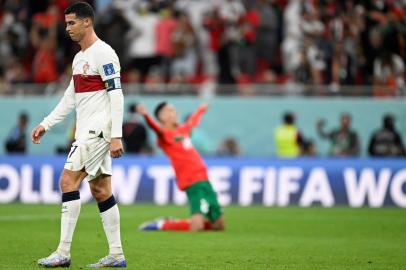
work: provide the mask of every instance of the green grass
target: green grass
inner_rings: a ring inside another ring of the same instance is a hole
[[[303,208],[226,207],[225,212],[227,230],[223,232],[185,233],[155,232],[137,232],[137,226],[144,221],[161,216],[171,216],[184,217],[187,213],[187,207],[140,205],[120,206],[123,244],[129,269],[406,269],[406,210],[390,208],[377,209],[321,208]],[[0,269],[37,269],[36,260],[49,254],[56,248],[59,240],[59,218],[60,206],[29,205],[14,204],[0,206]],[[72,269],[83,269],[86,264],[95,262],[107,253],[107,246],[96,204],[83,205],[72,244]]]

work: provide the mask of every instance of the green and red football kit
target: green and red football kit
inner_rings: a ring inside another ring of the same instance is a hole
[[[191,130],[198,125],[205,111],[205,107],[201,106],[192,114],[184,124],[179,124],[174,130],[164,129],[153,119],[149,115],[145,115],[146,123],[153,129],[157,135],[157,142],[159,147],[163,150],[170,160],[175,172],[177,185],[180,190],[186,191],[191,208],[191,214],[201,213],[212,222],[216,220],[222,215],[221,208],[217,201],[217,197],[208,180],[207,168],[203,160],[192,144],[190,137]]]

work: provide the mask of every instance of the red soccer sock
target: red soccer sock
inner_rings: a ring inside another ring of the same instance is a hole
[[[175,231],[189,231],[190,227],[190,221],[186,219],[182,219],[184,220],[165,220],[162,226],[162,230]]]
[[[162,230],[169,231],[189,231],[190,229],[190,220],[186,219],[183,219],[179,220],[167,220],[163,223],[162,228]],[[206,221],[204,225],[204,230],[211,230],[212,228],[211,223],[207,221]]]

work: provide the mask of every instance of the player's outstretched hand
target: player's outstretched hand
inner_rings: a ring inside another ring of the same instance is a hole
[[[123,146],[122,143],[121,138],[111,138],[110,147],[110,154],[112,158],[118,158],[122,156],[124,152]]]
[[[31,139],[34,144],[40,144],[40,140],[43,135],[44,135],[46,131],[44,127],[40,125],[38,125],[32,130],[31,135]]]
[[[147,111],[144,105],[142,104],[138,104],[137,107],[137,112],[143,115],[146,115],[147,113]]]
[[[201,107],[206,111],[207,110],[209,105],[207,105],[209,104],[205,102],[201,104]]]

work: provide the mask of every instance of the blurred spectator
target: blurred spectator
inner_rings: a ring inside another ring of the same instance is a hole
[[[27,30],[24,25],[22,21],[18,20],[11,12],[6,11],[0,18],[0,56],[2,60],[0,66],[4,67],[11,62],[14,58],[22,58],[25,54],[28,39],[27,34]]]
[[[317,123],[317,129],[318,133],[321,138],[330,140],[331,145],[330,150],[330,155],[336,157],[358,156],[360,152],[360,146],[358,136],[356,132],[351,129],[351,116],[347,113],[342,113],[340,120],[340,127],[329,132],[324,131],[325,120],[319,120]]]
[[[361,6],[356,4],[352,1],[347,1],[336,6],[335,13],[327,13],[328,18],[326,38],[324,41],[328,43],[331,48],[327,54],[327,61],[332,63],[327,67],[328,75],[327,82],[330,82],[330,91],[337,92],[340,90],[340,85],[345,84],[353,84],[357,77],[359,70],[359,66],[365,61],[360,52],[358,47],[360,43],[360,36],[365,27],[364,19],[365,15],[365,9]]]
[[[301,155],[307,157],[312,157],[317,156],[317,154],[316,145],[315,145],[313,140],[309,139],[304,139],[302,145],[302,150]]]
[[[238,0],[225,0],[220,2],[219,11],[219,15],[224,25],[223,39],[222,45],[218,53],[219,71],[219,83],[235,83],[241,72],[239,68],[239,61],[238,46],[242,38],[242,33],[240,27],[241,20],[245,13],[245,9],[242,3]]]
[[[308,5],[304,5],[302,8],[302,15],[301,28],[304,34],[303,51],[302,62],[307,63],[306,68],[308,68],[309,77],[307,83],[319,85],[323,82],[322,73],[326,68],[325,56],[323,52],[320,47],[320,42],[322,34],[325,30],[325,26],[320,20],[318,10],[312,6]]]
[[[32,81],[35,83],[48,83],[57,81],[59,77],[56,60],[56,42],[58,15],[58,11],[56,6],[50,6],[46,13],[37,13],[33,18],[33,23],[30,34],[31,42],[36,51],[34,55],[32,70]]]
[[[238,49],[239,61],[239,69],[243,75],[244,74],[249,75],[251,80],[255,75],[256,69],[255,44],[257,37],[257,33],[261,18],[257,9],[255,9],[254,4],[250,4],[252,5],[248,5],[246,13],[241,17],[239,24],[240,24],[241,38]]]
[[[150,153],[151,149],[148,142],[148,134],[144,125],[141,123],[139,114],[137,112],[137,104],[131,104],[128,109],[128,117],[127,121],[123,125],[123,139],[126,152],[131,154]]]
[[[283,22],[284,27],[283,32],[284,34],[282,46],[283,58],[283,63],[284,71],[292,78],[294,73],[302,62],[301,49],[301,45],[303,41],[303,32],[301,28],[302,16],[301,16],[303,7],[302,5],[302,1],[290,0],[289,3],[284,11]]]
[[[301,152],[301,148],[303,142],[301,134],[297,127],[295,125],[295,115],[291,112],[286,112],[283,116],[283,124],[274,130],[274,137],[276,148],[276,152],[278,157],[285,158],[294,158],[299,156]]]
[[[374,64],[374,94],[380,96],[395,96],[399,93],[406,93],[404,77],[405,77],[405,69],[404,64],[402,58],[398,55],[385,50],[379,57],[375,59]]]
[[[217,150],[217,155],[222,156],[240,156],[241,154],[240,146],[239,145],[236,139],[232,137],[226,137],[220,144]]]
[[[297,0],[208,0],[202,1],[180,0],[102,0],[89,2],[97,7],[96,24],[98,35],[115,49],[119,57],[128,60],[123,62],[122,75],[124,82],[147,83],[146,91],[155,89],[158,84],[170,82],[177,88],[192,89],[179,84],[202,84],[206,82],[226,84],[239,84],[240,94],[253,94],[251,83],[288,83],[283,89],[289,93],[301,93],[308,89],[309,93],[324,94],[326,89],[339,94],[342,85],[374,84],[373,93],[380,96],[406,94],[404,64],[406,57],[406,11],[404,1],[319,1]],[[58,81],[63,71],[67,68],[78,48],[66,37],[63,11],[71,0],[46,1],[7,0],[0,3],[0,62],[6,83],[31,82],[45,83]],[[164,89],[173,88],[171,84]],[[328,84],[328,88],[320,87]]]
[[[113,6],[106,6],[102,11],[98,18],[96,27],[96,32],[100,39],[111,45],[118,55],[119,59],[125,59],[125,51],[127,46],[125,37],[126,33],[130,30],[130,24],[124,17],[123,13],[118,9]]]
[[[265,62],[265,68],[269,68],[275,65],[277,61],[278,52],[279,48],[278,47],[279,35],[278,31],[280,28],[279,16],[274,1],[264,0],[259,0],[256,9],[258,11],[260,19],[257,31],[256,39],[255,43],[256,57],[256,63]]]
[[[29,120],[28,114],[24,112],[22,112],[19,116],[17,125],[12,129],[5,143],[5,149],[7,153],[26,153],[26,137],[27,139],[26,131]]]
[[[165,81],[169,81],[170,69],[171,64],[175,53],[173,43],[171,38],[175,29],[177,25],[177,22],[173,16],[173,11],[169,8],[165,8],[160,13],[160,18],[156,26],[156,36],[157,44],[156,42],[157,49],[157,53],[160,58],[161,73],[163,76]]]
[[[156,44],[156,26],[159,20],[158,16],[150,11],[148,2],[144,1],[138,1],[133,7],[125,9],[124,15],[131,27],[129,32],[127,33],[126,38],[129,44],[127,48],[127,53],[130,62],[129,65],[130,69],[136,69],[140,74],[141,82],[144,82],[149,73],[151,67],[159,64],[159,59],[157,55]]]
[[[179,13],[176,19],[177,23],[171,37],[173,43],[174,51],[174,57],[171,68],[172,82],[179,83],[184,83],[193,76],[196,72],[197,65],[196,46],[197,41],[195,32],[188,17],[183,13]]]
[[[396,131],[395,126],[395,120],[393,116],[388,114],[383,117],[382,125],[382,129],[378,130],[372,135],[370,140],[369,145],[368,151],[370,156],[386,157],[403,156],[406,154],[404,146],[400,134]]]
[[[8,94],[10,90],[10,85],[7,81],[2,67],[0,65],[0,95]]]
[[[224,41],[223,37],[225,28],[224,24],[220,16],[218,9],[215,9],[210,12],[206,13],[203,22],[203,26],[206,30],[208,34],[208,47],[209,51],[207,57],[211,59],[212,70],[210,75],[217,75],[219,71],[218,68],[221,64],[219,61],[219,55],[220,49],[223,45]]]

